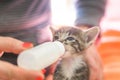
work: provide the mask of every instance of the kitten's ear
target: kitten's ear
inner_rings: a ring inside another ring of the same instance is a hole
[[[53,36],[55,33],[56,32],[63,26],[59,25],[49,25],[50,31],[51,29]]]
[[[50,25],[49,27],[53,35],[54,35],[56,30],[55,27],[56,26]]]
[[[100,28],[96,26],[94,27],[93,27],[85,31],[85,36],[87,37],[86,42],[87,42],[87,46],[89,46],[94,43],[98,36],[100,32]]]

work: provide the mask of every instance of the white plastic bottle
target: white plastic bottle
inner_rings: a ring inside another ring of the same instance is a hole
[[[54,41],[56,42],[47,42],[32,48],[24,51],[20,54],[19,55],[17,59],[18,66],[19,66],[26,69],[33,70],[40,70],[45,68],[57,61],[64,53],[65,51],[64,45],[60,42],[58,41]]]

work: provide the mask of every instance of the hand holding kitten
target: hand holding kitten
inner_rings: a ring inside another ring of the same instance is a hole
[[[90,47],[88,48],[87,53],[88,54],[85,54],[87,62],[88,61],[90,69],[90,80],[103,80],[103,66],[102,61],[96,47],[97,46],[95,43]],[[86,26],[82,25],[84,26],[79,26],[80,29],[85,30],[90,29],[88,28],[90,27]],[[95,25],[95,27],[96,27],[96,26]]]

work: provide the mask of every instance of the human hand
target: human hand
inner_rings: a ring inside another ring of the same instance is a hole
[[[98,52],[96,48],[98,47],[96,46],[98,45],[94,44],[92,46],[88,48],[86,53],[85,56],[88,63],[89,69],[90,67],[90,80],[103,80],[103,66],[102,61]],[[85,30],[89,28],[90,27],[82,25],[78,27],[81,28],[79,29]],[[98,38],[99,38],[99,37],[98,36]],[[95,41],[95,43],[96,43],[96,42]]]
[[[43,73],[41,72],[43,71],[33,71],[25,70],[9,63],[2,61],[0,61],[0,80],[42,80],[44,77]],[[1,35],[0,40],[0,52],[4,51],[5,52],[12,52],[16,54],[18,54],[22,51],[26,49],[31,48],[33,45],[30,43],[25,43],[19,40],[9,37],[2,37]]]
[[[9,37],[4,37],[0,36],[0,52],[4,51],[5,52],[12,52],[16,54],[18,54],[22,51],[29,48],[33,47],[33,44],[31,43],[26,42],[28,43],[26,43],[16,39]]]
[[[16,66],[9,63],[8,62],[0,61],[0,80],[43,80],[44,76],[42,71],[38,72],[39,71],[35,71],[25,70]]]
[[[90,47],[89,48],[86,53],[85,56],[88,63],[88,65],[90,69],[90,80],[103,80],[103,68],[102,61],[99,54],[98,53],[96,48],[95,45],[93,45]]]

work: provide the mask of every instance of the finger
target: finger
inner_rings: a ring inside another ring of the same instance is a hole
[[[97,52],[95,48],[93,47],[95,46],[93,46],[89,48],[88,51],[85,55],[86,58],[90,69],[90,80],[102,80],[103,76],[103,68],[101,62],[102,64],[100,57]]]
[[[91,51],[93,53],[93,57],[94,61],[96,61],[97,74],[96,75],[97,80],[103,80],[103,67],[102,60],[95,46],[94,45],[90,48],[92,48]]]
[[[17,74],[15,78],[14,76],[15,79],[19,80],[20,77],[21,79],[22,80],[43,80],[44,78],[44,74],[42,72],[34,71],[29,71],[21,69],[18,70],[18,72],[22,75]]]
[[[18,68],[18,67],[13,65],[6,62],[0,61],[0,65],[1,63],[0,68],[0,80],[43,80],[44,78],[44,77],[43,73],[35,71],[31,71],[22,69],[23,68]]]
[[[45,80],[53,80],[53,75],[51,74],[49,74],[46,78]]]
[[[91,57],[87,55],[86,57],[89,68],[90,72],[90,80],[95,80],[97,72],[95,71],[97,71],[97,67],[96,63],[93,58],[94,57]]]
[[[51,65],[48,70],[48,74],[46,76],[45,80],[53,80],[53,75],[57,66],[57,63],[60,61],[57,61]]]
[[[28,45],[29,46],[25,46],[24,47],[25,43],[19,40],[9,37],[0,37],[0,51],[11,52],[15,53],[19,53],[24,50],[33,46],[30,42]]]
[[[92,53],[92,55],[98,65],[102,68],[103,67],[102,60],[94,44],[90,49]]]

